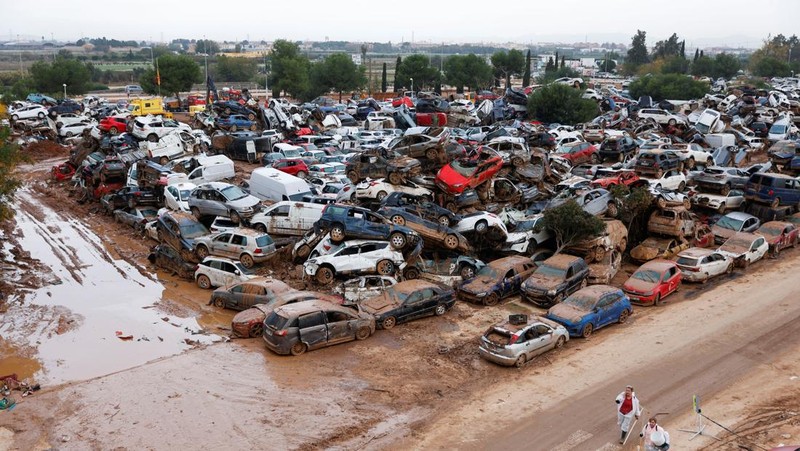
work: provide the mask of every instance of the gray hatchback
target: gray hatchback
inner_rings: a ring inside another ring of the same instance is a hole
[[[353,340],[365,340],[375,332],[375,318],[370,314],[318,300],[310,300],[282,306],[272,311],[264,321],[264,331],[263,338],[268,349],[278,354],[301,355],[307,351]]]
[[[519,367],[534,357],[552,349],[562,347],[569,339],[569,334],[565,327],[544,317],[521,315],[511,315],[508,320],[495,324],[482,336],[479,348],[479,355],[485,359],[501,365]]]

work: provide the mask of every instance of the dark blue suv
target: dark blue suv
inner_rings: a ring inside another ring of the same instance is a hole
[[[418,234],[410,228],[394,224],[384,217],[363,208],[338,204],[330,204],[324,208],[321,218],[314,225],[315,233],[321,234],[329,230],[331,239],[336,244],[348,238],[388,240],[392,247],[399,250],[409,246],[414,246],[419,242],[420,238]]]

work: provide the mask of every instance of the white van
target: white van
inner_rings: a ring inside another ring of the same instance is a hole
[[[302,147],[293,145],[286,143],[278,143],[273,146],[273,152],[282,154],[286,159],[297,159],[301,158],[301,154],[304,150]]]
[[[303,197],[311,194],[310,188],[304,180],[273,168],[264,167],[254,169],[248,182],[250,194],[251,194],[263,200],[270,200],[276,202],[289,200],[294,201],[302,201]]]
[[[194,158],[200,166],[188,173],[188,180],[192,183],[198,185],[210,182],[220,181],[234,178],[235,174],[235,170],[234,163],[231,159],[224,155],[216,155],[212,156],[198,156]]]
[[[312,228],[314,223],[320,219],[323,210],[326,205],[314,203],[289,201],[282,201],[268,207],[264,210],[254,215],[250,222],[251,226],[260,231],[272,234],[301,236],[308,230]]]

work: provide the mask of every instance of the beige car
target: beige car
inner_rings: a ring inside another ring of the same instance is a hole
[[[582,241],[565,249],[566,252],[576,255],[583,256],[587,263],[598,262],[603,260],[608,252],[615,251],[621,254],[625,251],[627,245],[628,231],[625,225],[621,221],[612,219],[605,219],[606,229],[601,235],[594,238]]]

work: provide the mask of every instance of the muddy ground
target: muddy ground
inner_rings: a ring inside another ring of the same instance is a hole
[[[206,305],[210,294],[185,281],[155,270],[145,260],[151,243],[102,214],[97,204],[78,205],[65,186],[49,183],[46,171],[67,156],[66,149],[31,149],[36,162],[23,168],[28,184],[18,197],[18,220],[2,224],[2,321],[0,327],[0,375],[13,372],[45,385],[41,391],[19,400],[15,410],[0,413],[0,449],[210,449],[266,446],[276,449],[493,449],[517,447],[532,449],[617,449],[612,400],[625,384],[634,383],[648,415],[669,412],[658,419],[671,432],[673,449],[759,449],[800,440],[800,378],[797,283],[790,277],[800,269],[800,251],[785,251],[777,261],[766,261],[707,285],[687,285],[662,308],[639,308],[628,324],[605,328],[587,340],[572,339],[563,350],[542,356],[520,369],[501,368],[481,360],[477,353],[477,338],[490,324],[514,312],[543,312],[514,298],[493,309],[460,304],[442,317],[425,319],[378,333],[368,340],[312,352],[300,357],[281,357],[268,352],[258,340],[226,340],[232,313]],[[734,436],[708,421],[706,431],[722,441],[677,431],[694,425],[691,394],[702,396],[705,415],[739,434]],[[261,268],[299,289],[308,287],[296,267],[280,260]],[[100,290],[97,299],[77,302],[87,290]],[[628,266],[614,281],[620,285],[633,268]],[[115,337],[117,329],[134,337],[130,342]],[[21,232],[38,235],[35,243]]]

